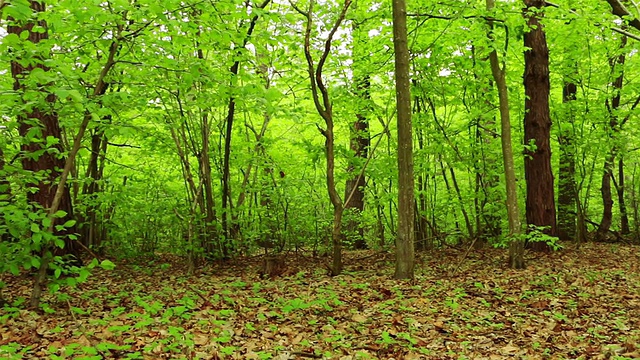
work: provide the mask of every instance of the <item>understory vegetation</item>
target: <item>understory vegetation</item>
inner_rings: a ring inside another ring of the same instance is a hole
[[[240,259],[235,266],[220,265],[204,267],[193,276],[184,276],[186,268],[181,258],[168,255],[155,257],[145,262],[122,264],[112,271],[97,271],[80,286],[44,296],[46,305],[42,314],[22,310],[30,292],[30,280],[25,277],[8,279],[13,299],[0,313],[0,350],[3,358],[100,359],[110,358],[131,359],[185,358],[202,359],[292,359],[315,358],[355,359],[481,359],[485,358],[556,359],[632,359],[640,357],[640,281],[637,248],[628,246],[592,244],[578,249],[572,248],[537,259],[525,270],[509,270],[500,259],[500,250],[486,250],[463,258],[463,251],[450,249],[420,256],[414,282],[399,282],[390,279],[393,258],[390,254],[367,251],[347,252],[345,272],[338,277],[327,277],[320,261],[301,253],[289,255],[283,275],[274,279],[262,279],[259,275],[262,266],[259,258]]]

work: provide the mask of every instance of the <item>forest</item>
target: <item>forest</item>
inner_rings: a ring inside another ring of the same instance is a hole
[[[557,4],[542,0],[391,0],[0,0],[0,358],[17,359],[505,359],[640,359],[640,176],[638,156],[640,133],[632,129],[640,114],[640,78],[635,72],[640,55],[640,8],[630,0],[571,0]]]

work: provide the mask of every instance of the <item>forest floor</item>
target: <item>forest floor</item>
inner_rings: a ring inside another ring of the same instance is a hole
[[[288,254],[285,273],[273,279],[260,279],[261,258],[246,259],[233,264],[209,266],[189,278],[179,258],[165,256],[140,264],[119,264],[115,270],[95,270],[85,283],[43,297],[44,311],[25,310],[32,282],[28,277],[1,277],[7,286],[1,293],[11,304],[0,310],[0,358],[77,359],[151,359],[174,358],[205,359],[293,359],[316,358],[347,359],[610,359],[640,359],[640,247],[605,244],[588,244],[577,250],[570,243],[567,249],[548,255],[527,253],[528,268],[519,272],[505,268],[505,250],[485,250],[472,253],[461,262],[465,249],[450,249],[419,255],[415,281],[393,281],[393,255],[369,251],[345,253],[345,274],[334,277],[328,277],[322,261],[307,256]]]

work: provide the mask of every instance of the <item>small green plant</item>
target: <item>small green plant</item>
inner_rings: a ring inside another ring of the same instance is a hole
[[[556,251],[564,247],[559,243],[559,239],[557,237],[551,236],[545,233],[546,227],[542,227],[533,225],[529,225],[529,229],[527,233],[528,234],[524,234],[524,240],[529,243],[530,242],[541,242],[546,244],[551,250]]]

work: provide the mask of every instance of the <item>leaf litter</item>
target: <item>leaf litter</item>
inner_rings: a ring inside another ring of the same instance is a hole
[[[462,252],[454,249],[420,254],[414,281],[392,281],[393,257],[389,254],[362,251],[345,253],[346,270],[342,276],[328,277],[320,260],[298,254],[288,254],[285,273],[273,279],[260,278],[260,259],[252,258],[208,267],[189,277],[179,258],[159,255],[151,264],[121,264],[113,271],[98,270],[84,283],[43,297],[43,310],[34,311],[25,309],[32,283],[29,277],[3,275],[0,279],[7,284],[2,296],[10,302],[0,312],[0,357],[22,359],[161,359],[176,358],[199,359],[500,359],[508,358],[531,359],[640,359],[640,263],[636,247],[605,244],[588,244],[580,248],[544,255],[529,253],[528,269],[517,271],[504,267],[504,250],[482,250],[461,260]]]

